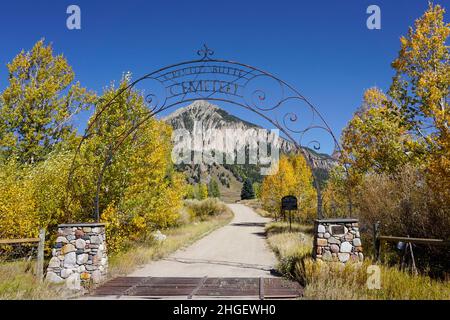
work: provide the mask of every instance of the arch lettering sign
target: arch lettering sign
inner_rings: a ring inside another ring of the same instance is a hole
[[[205,45],[197,52],[199,59],[179,63],[164,67],[138,78],[109,101],[99,101],[94,115],[79,146],[79,151],[86,137],[95,134],[96,123],[102,120],[102,113],[115,103],[116,99],[127,90],[136,89],[142,93],[148,106],[148,112],[130,129],[125,130],[117,137],[115,145],[111,147],[108,157],[112,159],[115,151],[139,126],[149,119],[168,109],[199,100],[214,101],[241,107],[252,112],[269,123],[274,129],[278,129],[285,139],[291,141],[298,151],[303,153],[309,165],[313,168],[315,161],[320,161],[320,153],[315,153],[315,158],[305,151],[305,147],[317,150],[321,150],[321,145],[313,132],[324,131],[334,145],[335,150],[339,150],[339,145],[331,129],[317,109],[293,87],[279,78],[267,72],[252,66],[238,62],[213,58],[214,52]],[[319,183],[314,178],[318,196],[318,217],[322,219],[322,201]],[[74,159],[73,170],[80,170],[83,165],[76,164]],[[71,173],[68,186],[74,183]]]

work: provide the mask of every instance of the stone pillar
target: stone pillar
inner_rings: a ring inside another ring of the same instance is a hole
[[[108,261],[105,234],[105,224],[99,223],[87,223],[83,224],[62,224],[58,226],[58,236],[52,253],[52,257],[48,266],[47,271],[46,279],[51,282],[56,283],[65,283],[68,288],[74,290],[79,290],[90,283],[96,284],[101,282],[106,278],[108,266]]]
[[[349,261],[363,261],[364,258],[359,228],[359,224],[357,219],[320,219],[315,221],[315,229],[313,252],[313,257],[324,261],[345,263]]]

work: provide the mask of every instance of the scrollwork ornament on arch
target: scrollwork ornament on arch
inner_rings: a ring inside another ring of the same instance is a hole
[[[199,100],[206,100],[214,102],[223,102],[236,105],[252,111],[276,127],[303,153],[306,146],[316,151],[321,150],[321,142],[317,139],[313,139],[304,144],[302,139],[313,130],[323,130],[331,136],[335,145],[339,150],[339,144],[329,126],[316,108],[294,88],[274,75],[252,66],[237,62],[212,58],[215,52],[206,45],[196,52],[200,59],[182,62],[161,68],[142,77],[131,83],[125,90],[137,90],[142,92],[143,99],[148,108],[148,112],[131,128],[123,132],[113,149],[117,150],[124,141],[147,120],[173,107]],[[86,139],[95,133],[95,123],[102,120],[101,113],[115,103],[118,96],[124,93],[124,89],[109,101],[98,101],[96,114],[89,124],[85,134],[82,138],[74,157],[73,168],[77,167],[76,161],[82,145]],[[286,111],[279,121],[271,112],[278,111],[292,103],[297,104],[296,108]],[[201,78],[208,75],[221,76],[214,81],[207,77],[202,83]],[[207,92],[213,83],[219,87],[219,91]],[[322,217],[321,208],[321,199],[318,200],[318,217]],[[175,94],[170,90],[174,85],[180,91]],[[68,183],[69,189],[73,175],[72,168]],[[233,94],[223,88],[233,88]],[[318,185],[318,198],[320,197],[320,189]]]
[[[253,108],[262,111],[270,111],[278,108],[284,99],[285,92],[282,83],[276,79],[268,75],[264,74],[257,74],[250,78],[244,85],[244,99],[245,103],[249,108]]]

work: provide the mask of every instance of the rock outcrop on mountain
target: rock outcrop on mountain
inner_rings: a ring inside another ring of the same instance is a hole
[[[192,143],[194,153],[201,152],[206,145],[215,152],[224,153],[225,155],[230,153],[230,146],[225,146],[221,141],[223,137],[234,142],[235,147],[232,152],[242,151],[237,149],[242,148],[252,135],[264,133],[269,139],[268,144],[278,147],[281,153],[290,153],[297,149],[293,143],[281,137],[277,138],[267,130],[257,125],[241,119],[206,101],[200,100],[180,109],[161,119],[169,124],[176,130],[180,129],[187,133],[201,135],[203,140],[201,143]],[[203,164],[184,165],[178,167],[186,172],[190,183],[207,182],[211,179],[215,179],[221,183],[222,187],[229,185],[239,188],[242,181],[248,177],[255,181],[260,181],[262,177],[259,172],[259,167],[254,165],[219,164],[209,165]],[[337,163],[330,155],[320,154],[309,148],[304,148],[305,153],[316,172],[323,176]],[[205,134],[209,132],[214,132],[214,134]]]

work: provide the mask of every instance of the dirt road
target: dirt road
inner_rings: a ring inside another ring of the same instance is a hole
[[[148,264],[129,275],[133,277],[219,277],[271,277],[270,271],[276,263],[276,258],[266,244],[264,233],[264,226],[269,220],[261,217],[250,208],[240,204],[230,204],[229,206],[236,215],[230,224],[215,231],[188,247],[177,251],[165,259]]]

